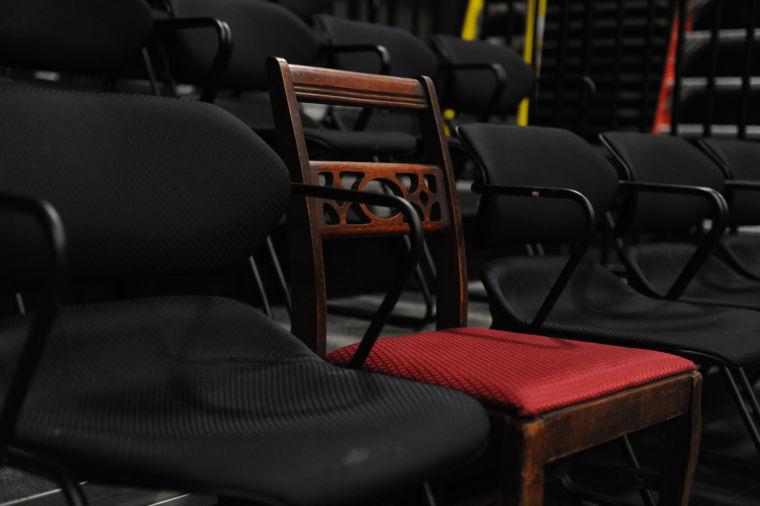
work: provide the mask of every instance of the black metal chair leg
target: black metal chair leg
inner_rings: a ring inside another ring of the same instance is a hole
[[[425,481],[423,484],[423,493],[426,506],[438,506],[431,486],[429,482]]]
[[[632,444],[628,435],[624,435],[620,440],[622,446],[627,459],[630,465],[638,475],[641,471],[641,466]],[[651,491],[642,485],[637,485],[640,495],[645,506],[655,506],[656,503]]]
[[[6,455],[8,463],[12,466],[44,477],[51,480],[59,487],[67,505],[72,506],[88,506],[87,498],[78,482],[71,477],[61,466],[56,463],[42,457],[21,449],[11,447],[6,449]]]
[[[727,381],[730,390],[738,407],[746,427],[759,455],[760,453],[760,432],[757,425],[754,420],[744,399],[732,371],[727,366],[722,366],[721,369]]]
[[[265,315],[273,320],[274,319],[270,304],[256,261],[252,254],[249,258],[249,265],[253,278],[262,301],[262,305]]]
[[[740,366],[739,371],[739,375],[741,382],[746,390],[746,394],[754,411],[756,421],[760,424],[760,403],[754,390],[752,382],[750,382],[749,378],[744,368]]]
[[[287,312],[290,319],[292,319],[292,304],[289,290],[277,253],[270,235],[266,240],[266,247],[275,271],[276,276],[285,302]]]
[[[435,305],[431,291],[423,270],[420,264],[415,268],[415,277],[420,287],[420,290],[422,294],[425,306],[425,313],[421,322],[426,323],[432,321],[435,317]],[[408,237],[404,236],[405,244],[408,250],[411,246]]]
[[[435,265],[425,240],[423,238],[423,251],[424,255],[421,263],[415,270],[415,277],[420,287],[425,306],[425,313],[421,320],[423,324],[430,322],[435,318],[435,304],[430,287],[421,265],[424,264],[428,271],[435,277]],[[403,237],[407,250],[409,250],[411,246],[409,238],[405,236]],[[392,190],[386,187],[386,185],[382,185],[383,192],[387,194],[393,194]],[[375,161],[379,161],[379,157],[374,157]]]

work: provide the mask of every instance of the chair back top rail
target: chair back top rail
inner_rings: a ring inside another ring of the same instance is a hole
[[[426,109],[427,99],[422,85],[418,80],[375,75],[321,68],[291,65],[290,69],[296,97],[300,102],[314,102],[338,105],[354,105],[410,109]]]

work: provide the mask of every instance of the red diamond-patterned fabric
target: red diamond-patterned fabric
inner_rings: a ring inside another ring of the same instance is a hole
[[[480,328],[458,328],[390,337],[378,340],[364,366],[368,370],[460,390],[480,399],[487,406],[499,408],[521,416],[533,416],[696,369],[692,362],[680,357],[660,352]],[[358,345],[351,345],[332,352],[327,358],[337,365],[348,365]]]

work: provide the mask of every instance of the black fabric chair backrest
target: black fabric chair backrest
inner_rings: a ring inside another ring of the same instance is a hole
[[[507,85],[496,108],[490,114],[514,114],[520,101],[531,94],[535,80],[533,69],[512,48],[482,41],[466,41],[454,36],[444,35],[435,35],[432,42],[444,61],[454,64],[475,63],[496,63],[503,67],[507,76]],[[447,84],[445,104],[462,112],[477,114],[491,105],[491,98],[495,89],[495,77],[486,70],[455,71]]]
[[[32,196],[48,200],[59,212],[66,231],[73,276],[81,278],[114,279],[127,276],[212,271],[242,261],[261,244],[284,211],[289,197],[288,173],[278,156],[244,124],[218,107],[192,101],[143,96],[76,92],[11,84],[0,86],[0,192]],[[0,268],[7,277],[35,277],[35,263],[17,258],[26,251],[39,251],[38,236],[32,228],[13,225],[17,221],[0,216]]]
[[[274,0],[279,4],[285,7],[293,12],[303,19],[308,20],[316,14],[326,12],[330,9],[333,3],[333,0]]]
[[[598,216],[606,211],[617,192],[618,182],[613,167],[596,150],[575,134],[560,129],[489,124],[469,124],[458,127],[458,132],[464,143],[474,155],[483,172],[484,183],[495,185],[541,186],[567,188],[579,191],[590,200]],[[482,239],[485,246],[490,247],[511,243],[521,243],[574,240],[585,231],[586,223],[583,212],[575,203],[564,200],[485,196],[481,200],[479,212]]]
[[[438,60],[433,50],[411,33],[401,28],[337,18],[336,17],[320,15],[315,17],[316,25],[322,29],[331,43],[335,45],[367,44],[384,46],[391,55],[391,75],[403,77],[416,77],[420,75],[434,76],[438,66]],[[336,56],[335,63],[339,69],[368,73],[376,73],[380,71],[379,60],[373,54],[363,53],[350,53]]]
[[[724,179],[720,169],[686,140],[666,135],[656,135],[631,132],[610,132],[602,134],[602,139],[611,150],[623,167],[626,178],[637,181],[708,187],[719,191],[723,189]],[[630,217],[632,230],[646,232],[684,232],[711,216],[712,208],[707,200],[687,196],[643,194],[636,196],[635,210]]]
[[[316,63],[322,41],[318,35],[298,16],[283,6],[264,0],[172,0],[175,16],[180,18],[193,17],[210,17],[226,21],[230,27],[233,41],[232,55],[219,84],[223,87],[244,90],[268,90],[268,83],[265,67],[266,57],[279,56],[299,64],[312,65]],[[192,30],[178,35],[175,57],[178,62],[176,74],[178,78],[194,82],[207,76],[217,48],[216,36],[212,30]]]
[[[728,139],[702,139],[699,144],[721,168],[727,178],[750,181],[760,181],[760,143],[752,141]],[[737,191],[733,197],[731,204],[731,224],[736,226],[745,225],[760,225],[760,207],[758,203],[757,192]]]
[[[69,0],[65,1],[47,0],[4,1],[0,10],[0,66],[29,69],[94,73],[109,73],[122,68],[134,58],[153,30],[153,20],[149,6],[144,0]]]

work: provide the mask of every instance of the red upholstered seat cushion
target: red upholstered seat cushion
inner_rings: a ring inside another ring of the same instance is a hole
[[[389,337],[378,340],[365,364],[365,369],[460,390],[478,398],[488,406],[497,407],[522,416],[533,416],[695,369],[694,364],[684,358],[660,352],[479,328],[460,328]],[[338,365],[348,365],[357,345],[352,345],[336,350],[327,359]]]

